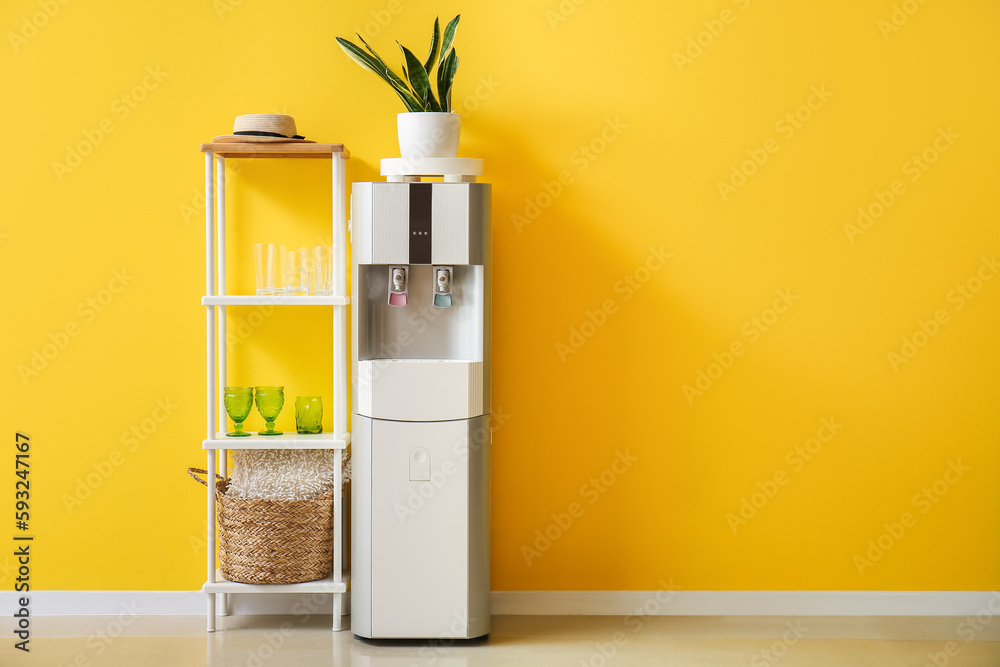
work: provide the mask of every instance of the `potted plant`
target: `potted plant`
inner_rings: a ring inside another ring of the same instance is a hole
[[[451,109],[451,92],[459,61],[456,50],[453,46],[460,15],[456,15],[447,25],[442,36],[437,17],[434,23],[432,39],[427,58],[423,63],[408,49],[397,42],[403,56],[403,77],[398,76],[372,48],[361,35],[357,35],[366,50],[343,38],[337,37],[337,42],[349,57],[364,68],[370,70],[386,81],[402,101],[407,111],[397,114],[397,131],[401,157],[411,161],[427,157],[457,157],[461,117]],[[436,82],[437,96],[434,92],[432,82]],[[431,74],[436,65],[436,75]]]

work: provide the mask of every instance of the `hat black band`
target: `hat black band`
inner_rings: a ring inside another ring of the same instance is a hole
[[[234,135],[264,136],[267,137],[277,137],[289,139],[304,139],[304,136],[299,135],[289,136],[273,132],[259,131],[234,131]]]

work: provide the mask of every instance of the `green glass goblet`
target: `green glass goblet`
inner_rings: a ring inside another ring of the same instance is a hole
[[[274,430],[274,423],[277,417],[280,413],[284,402],[283,387],[279,386],[258,386],[255,391],[257,408],[261,415],[266,420],[266,429],[257,433],[262,436],[271,436],[282,435],[282,432]]]
[[[295,413],[296,429],[298,434],[317,434],[322,433],[322,426],[323,408],[321,396],[297,396],[295,403]]]
[[[235,430],[225,434],[230,437],[245,437],[251,434],[243,431],[243,424],[253,407],[254,387],[224,387],[224,402],[227,413],[234,423]]]

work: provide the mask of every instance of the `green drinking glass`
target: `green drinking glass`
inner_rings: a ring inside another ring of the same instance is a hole
[[[258,432],[262,436],[273,436],[282,435],[282,432],[274,430],[274,423],[277,417],[280,413],[284,402],[283,387],[279,386],[258,386],[255,391],[257,408],[261,415],[266,420],[266,429]]]
[[[298,434],[317,434],[322,433],[322,424],[323,408],[321,396],[297,396],[295,403],[295,415],[296,429]]]
[[[235,430],[225,434],[230,437],[245,437],[251,434],[243,431],[243,423],[249,415],[253,407],[254,387],[224,387],[224,402],[227,413],[234,423]]]

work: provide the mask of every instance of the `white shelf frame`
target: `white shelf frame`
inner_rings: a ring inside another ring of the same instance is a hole
[[[267,594],[294,593],[321,593],[342,594],[347,592],[347,581],[335,582],[333,575],[317,581],[288,584],[268,584],[262,585],[233,582],[226,580],[218,569],[216,570],[214,582],[205,584],[206,592],[219,594],[242,593],[263,593]]]
[[[324,154],[272,155],[265,153],[230,154],[233,158],[298,157],[331,157],[333,211],[332,230],[334,269],[333,296],[275,296],[231,295],[226,292],[225,156],[219,153],[234,146],[202,145],[205,158],[206,241],[206,291],[202,303],[206,308],[207,420],[206,437],[202,444],[206,452],[209,485],[207,491],[207,579],[201,590],[207,594],[207,632],[215,632],[217,615],[227,616],[229,612],[229,593],[328,593],[333,595],[333,631],[343,630],[344,597],[349,587],[349,574],[343,568],[345,520],[343,493],[334,492],[333,571],[328,578],[314,582],[286,585],[252,585],[226,581],[216,569],[217,550],[214,482],[217,471],[226,477],[229,449],[346,449],[352,438],[347,426],[348,383],[347,378],[347,308],[351,301],[346,292],[347,255],[346,170],[345,161],[350,154],[341,147]],[[220,429],[228,424],[224,404],[224,391],[227,381],[226,309],[228,305],[318,305],[333,306],[332,344],[333,348],[333,433],[314,436],[290,435],[229,438]],[[335,466],[334,489],[343,489],[342,466]]]
[[[279,436],[263,436],[255,434],[245,437],[227,437],[225,432],[217,432],[214,438],[203,440],[203,449],[227,449],[231,450],[242,449],[345,449],[351,442],[350,434],[345,434],[345,437],[337,438],[327,434],[305,435],[287,432]]]
[[[294,305],[313,306],[320,305],[345,306],[350,304],[350,296],[326,296],[292,295],[270,296],[244,295],[214,295],[201,298],[202,305],[224,306],[229,305]]]

